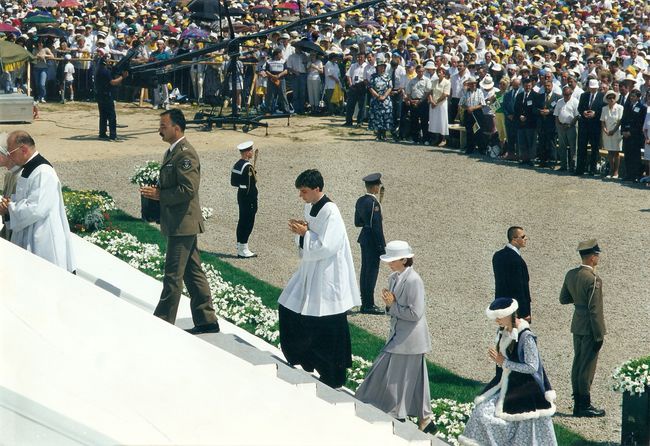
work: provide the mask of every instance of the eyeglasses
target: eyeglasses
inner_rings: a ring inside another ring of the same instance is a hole
[[[22,144],[18,146],[12,150],[8,150],[7,152],[7,156],[11,155],[13,153],[22,148],[24,144]]]
[[[527,235],[523,235],[521,236],[513,237],[516,239],[520,239],[525,240],[523,239],[528,239]]]

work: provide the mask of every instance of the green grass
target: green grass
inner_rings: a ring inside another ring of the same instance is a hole
[[[474,398],[483,388],[483,383],[461,377],[427,360],[432,398],[450,398],[462,402],[471,402]],[[255,292],[268,307],[277,309],[277,301],[282,289],[262,281],[222,260],[215,255],[207,252],[201,252],[201,261],[212,265],[220,271],[224,280],[234,283],[238,283]],[[157,244],[163,251],[166,246],[166,241],[157,228],[127,214],[120,210],[110,212],[111,220],[111,227],[135,235],[141,242]],[[353,353],[368,360],[373,361],[379,353],[384,344],[385,340],[351,323],[350,325]],[[589,441],[555,422],[554,424],[559,446],[602,446],[607,443]],[[248,329],[252,327],[242,327]]]

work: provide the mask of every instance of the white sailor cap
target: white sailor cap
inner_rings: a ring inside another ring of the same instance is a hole
[[[237,145],[237,149],[241,152],[241,151],[245,151],[249,150],[253,148],[253,141],[247,141]]]

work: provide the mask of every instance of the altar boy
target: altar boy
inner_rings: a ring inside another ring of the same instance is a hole
[[[335,388],[343,386],[346,380],[346,369],[351,366],[351,344],[346,311],[361,304],[350,246],[344,223],[338,208],[323,192],[324,182],[319,170],[310,169],[303,172],[296,179],[295,186],[299,191],[299,196],[307,203],[304,209],[304,220],[289,219],[289,230],[295,234],[301,260],[298,270],[289,281],[279,299],[280,344],[283,352],[290,365],[301,365],[305,371],[317,370],[323,383]]]

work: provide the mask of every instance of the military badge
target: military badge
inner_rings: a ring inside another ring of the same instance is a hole
[[[379,212],[380,210],[379,206],[375,206],[374,210],[375,212]]]
[[[184,170],[189,170],[192,166],[191,160],[190,160],[186,158],[181,161],[181,168]]]

